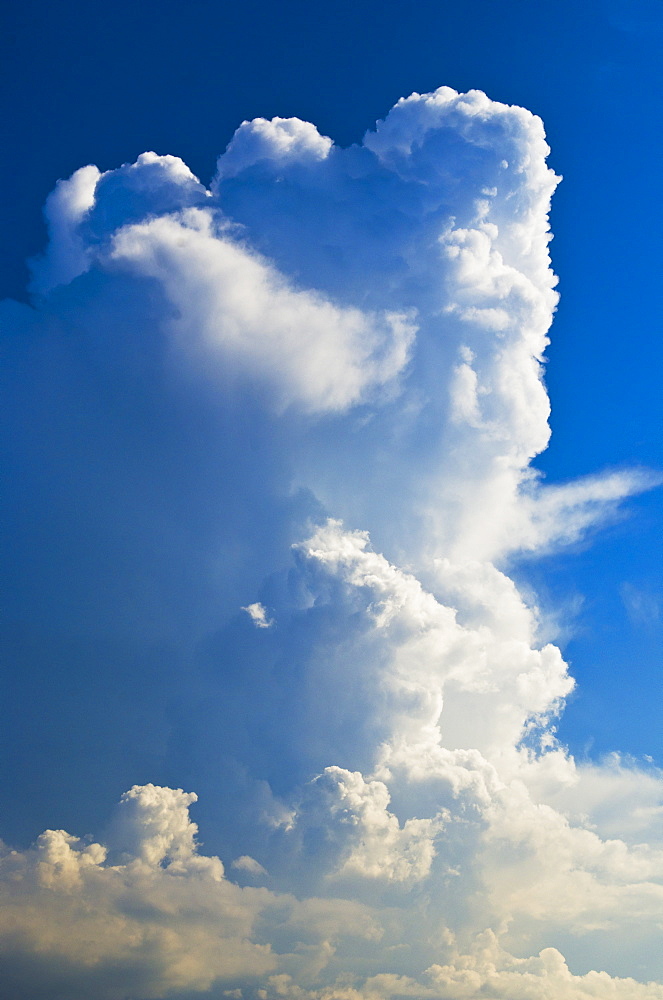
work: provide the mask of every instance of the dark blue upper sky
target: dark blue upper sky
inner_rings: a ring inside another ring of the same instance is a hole
[[[343,146],[355,142],[402,95],[448,85],[458,90],[483,89],[492,99],[525,106],[543,118],[552,151],[550,165],[565,178],[554,198],[552,254],[562,299],[553,327],[547,380],[553,407],[551,447],[537,464],[553,481],[612,467],[639,464],[660,468],[660,259],[661,63],[656,54],[663,32],[662,0],[525,0],[397,3],[357,0],[315,5],[298,0],[269,4],[249,0],[241,5],[200,0],[184,5],[166,0],[101,5],[64,0],[59,4],[24,0],[7,11],[2,35],[3,197],[2,295],[26,298],[26,258],[40,250],[46,240],[41,208],[54,183],[88,162],[109,170],[147,150],[178,155],[208,184],[217,158],[243,118],[298,115]],[[631,503],[629,516],[608,529],[588,548],[520,569],[553,607],[585,596],[566,650],[581,691],[567,710],[561,732],[577,752],[593,741],[593,753],[616,749],[663,756],[659,725],[661,619],[651,612],[661,592],[660,496],[652,494]]]

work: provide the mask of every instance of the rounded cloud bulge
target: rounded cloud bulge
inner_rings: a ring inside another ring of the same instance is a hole
[[[272,169],[296,163],[307,165],[323,160],[328,156],[333,144],[331,139],[320,134],[314,125],[296,118],[275,118],[271,120],[260,118],[244,122],[236,131],[226,150],[218,160],[217,173],[211,186],[216,193],[224,179],[232,177],[257,164],[261,164]]]
[[[363,400],[369,391],[395,379],[405,366],[415,329],[411,312],[363,311],[355,306],[336,304],[315,288],[301,288],[252,248],[244,233],[225,216],[211,195],[178,157],[143,153],[136,162],[102,174],[94,167],[85,167],[58,185],[45,206],[51,241],[43,257],[33,262],[33,289],[43,295],[96,267],[104,272],[113,266],[157,282],[175,317],[167,326],[177,346],[179,363],[186,357],[203,373],[223,383],[225,371],[243,372],[273,392],[277,408],[298,405],[311,412],[343,410]],[[256,163],[305,163],[331,144],[306,123],[279,119],[275,124],[259,120],[240,129],[225,154],[236,173]]]
[[[42,735],[24,748],[26,787],[53,790],[27,803],[25,823],[7,827],[0,857],[0,971],[9,1000],[222,1000],[599,1000],[663,1000],[663,967],[657,948],[663,892],[663,779],[618,756],[605,763],[575,761],[554,728],[575,683],[557,645],[542,641],[542,612],[510,575],[514,563],[574,542],[609,518],[624,499],[656,481],[643,470],[597,473],[565,486],[545,486],[530,463],[548,445],[550,408],[542,368],[558,294],[549,254],[549,206],[556,185],[541,120],[526,110],[444,88],[402,99],[359,144],[343,149],[298,118],[242,122],[207,188],[178,157],[150,153],[104,174],[89,164],[58,184],[45,205],[50,244],[32,264],[32,304],[0,303],[10,378],[5,443],[15,496],[9,506],[9,566],[17,581],[8,602],[9,646],[16,673],[13,717]]]

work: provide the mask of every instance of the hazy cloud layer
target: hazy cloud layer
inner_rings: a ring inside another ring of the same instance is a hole
[[[9,527],[29,540],[9,552],[18,579],[8,618],[17,622],[15,648],[47,681],[37,699],[72,684],[61,703],[102,735],[92,757],[69,760],[71,815],[84,808],[89,789],[141,772],[93,836],[47,829],[32,847],[2,853],[0,957],[10,1000],[114,1000],[194,996],[305,1000],[479,1000],[661,1000],[663,965],[657,949],[663,905],[663,779],[625,759],[579,765],[556,740],[554,723],[574,685],[558,647],[541,641],[540,612],[507,575],[511,561],[575,542],[656,478],[641,470],[595,474],[566,485],[545,486],[529,464],[547,445],[549,408],[541,364],[557,299],[548,253],[548,209],[555,185],[541,121],[527,111],[443,89],[401,100],[361,145],[342,150],[299,119],[257,120],[240,125],[208,190],[178,158],[148,153],[112,172],[86,166],[58,185],[45,206],[51,243],[33,267],[33,306],[0,305],[13,379],[7,453],[17,489]],[[624,598],[635,615],[652,614],[642,595],[625,585]],[[200,809],[204,846],[188,809]]]

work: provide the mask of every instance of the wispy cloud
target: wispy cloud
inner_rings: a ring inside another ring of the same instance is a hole
[[[624,582],[619,590],[627,612],[633,624],[637,626],[650,626],[661,623],[661,597],[647,589],[639,588],[629,582]]]

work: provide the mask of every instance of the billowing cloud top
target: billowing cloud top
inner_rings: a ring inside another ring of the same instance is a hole
[[[41,626],[120,634],[135,642],[167,636],[184,652],[182,676],[164,673],[174,734],[164,754],[218,803],[206,835],[225,849],[224,862],[200,846],[189,812],[197,795],[143,780],[125,793],[99,840],[48,829],[31,848],[3,852],[0,958],[12,1000],[232,997],[250,1000],[387,1000],[663,999],[663,965],[656,949],[663,895],[661,776],[617,759],[603,765],[578,765],[555,738],[554,721],[574,685],[557,646],[542,641],[537,609],[506,574],[512,560],[575,540],[653,478],[641,471],[594,475],[564,486],[545,487],[529,466],[550,437],[542,361],[557,297],[548,254],[548,209],[555,184],[541,121],[525,110],[443,88],[401,100],[360,145],[343,150],[298,118],[244,121],[221,158],[209,190],[175,157],[148,153],[112,172],[86,166],[58,185],[45,206],[51,242],[33,266],[33,306],[1,305],[16,396],[9,451],[20,490],[15,523],[32,526],[30,589],[19,583],[11,614],[36,604]]]

